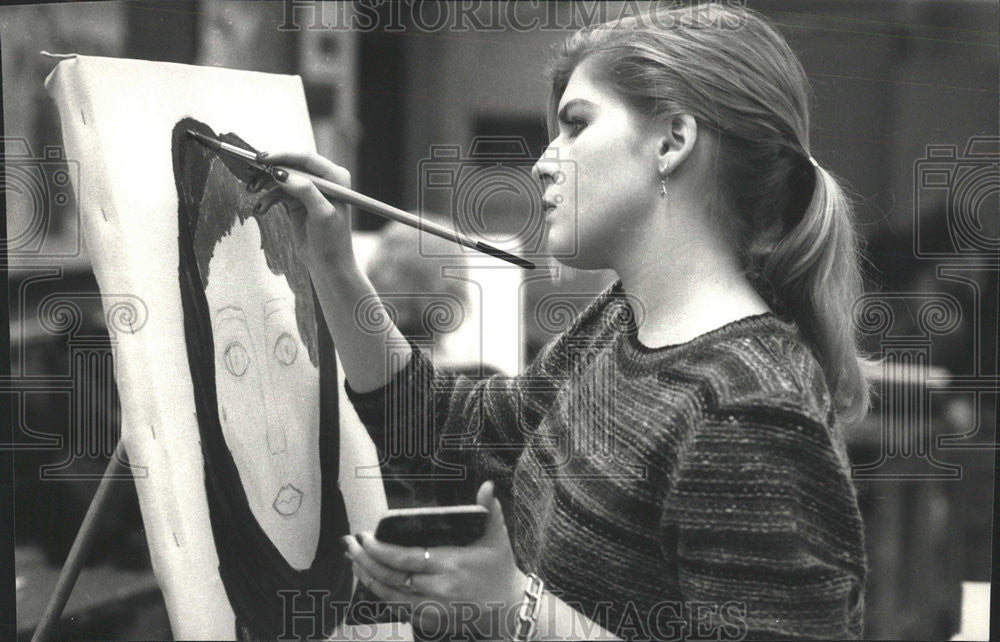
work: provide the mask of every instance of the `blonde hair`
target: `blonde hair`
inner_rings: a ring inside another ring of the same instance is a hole
[[[839,425],[853,424],[869,411],[871,388],[865,374],[872,361],[861,355],[851,309],[863,291],[859,237],[854,226],[854,205],[837,178],[827,170],[813,165],[809,145],[809,83],[800,62],[777,30],[759,13],[742,7],[712,3],[685,7],[655,8],[647,13],[582,29],[569,37],[550,66],[549,131],[556,130],[556,109],[573,71],[585,58],[598,76],[637,112],[649,119],[686,112],[717,135],[716,169],[722,197],[717,213],[731,212],[723,225],[751,283],[777,314],[794,319],[823,369]]]

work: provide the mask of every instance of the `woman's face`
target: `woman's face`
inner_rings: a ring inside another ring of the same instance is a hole
[[[592,60],[585,60],[573,72],[559,103],[559,134],[550,144],[534,167],[534,173],[542,182],[549,253],[565,264],[582,269],[614,268],[623,251],[627,252],[648,228],[660,196],[660,179],[657,160],[657,141],[644,121],[609,88],[592,73]]]

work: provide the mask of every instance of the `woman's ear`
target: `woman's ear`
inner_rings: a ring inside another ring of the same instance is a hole
[[[658,170],[661,176],[670,175],[690,155],[694,148],[698,135],[698,125],[694,117],[685,113],[669,115],[661,125],[658,140]]]

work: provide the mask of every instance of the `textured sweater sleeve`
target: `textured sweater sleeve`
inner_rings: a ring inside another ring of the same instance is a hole
[[[359,395],[345,380],[346,392],[379,451],[381,464],[389,468],[398,478],[415,482],[418,489],[426,489],[429,481],[436,499],[443,504],[473,502],[479,483],[490,479],[496,483],[498,497],[503,501],[509,499],[513,471],[526,442],[552,404],[571,367],[567,343],[582,332],[581,328],[595,318],[607,297],[603,295],[592,302],[564,333],[545,346],[521,376],[512,377],[503,375],[475,378],[437,368],[415,344],[411,344],[410,361],[382,388]]]
[[[483,378],[474,378],[436,368],[420,349],[413,346],[408,364],[382,389],[359,395],[346,384],[347,394],[378,449],[381,463],[399,479],[416,483],[419,489],[429,482],[438,501],[445,504],[472,502],[478,484],[490,478],[498,484],[498,494],[507,494],[513,470],[529,431],[538,423],[547,393],[541,380],[530,386],[528,378],[499,375]]]
[[[665,555],[676,556],[680,589],[685,603],[707,603],[700,611],[706,631],[726,627],[732,633],[746,632],[747,639],[777,639],[798,638],[843,639],[860,637],[865,567],[861,519],[846,460],[827,427],[800,413],[767,408],[708,420],[693,431],[679,455],[675,481],[666,499],[661,523]]]

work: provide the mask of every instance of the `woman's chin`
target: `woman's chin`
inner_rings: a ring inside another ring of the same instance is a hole
[[[547,231],[546,242],[546,250],[547,254],[562,263],[565,263],[564,257],[569,257],[572,261],[572,257],[576,255],[576,239],[570,234],[565,233],[565,231],[556,226],[550,224]]]
[[[593,244],[583,242],[574,226],[568,227],[549,223],[546,238],[546,254],[561,264],[575,269],[586,270],[602,269],[605,267],[600,252],[595,251]]]
[[[588,252],[574,243],[554,244],[550,244],[548,247],[549,256],[556,261],[561,264],[568,267],[581,270],[590,270],[601,269],[604,267],[603,262],[598,259],[593,252]]]

